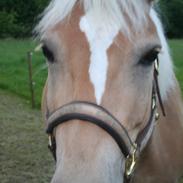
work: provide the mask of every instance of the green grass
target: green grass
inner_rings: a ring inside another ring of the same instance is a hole
[[[27,52],[32,50],[36,47],[36,43],[29,39],[23,40],[5,39],[7,40],[0,40],[0,88],[5,89],[25,98],[30,103],[30,97],[29,84],[28,73],[27,56]],[[34,87],[35,93],[36,102],[37,106],[40,106],[40,102],[42,90],[47,74],[47,70],[45,67],[46,65],[44,59],[41,52],[33,53],[33,79],[35,83]],[[175,67],[176,74],[181,86],[183,91],[183,40],[169,40],[171,51],[176,68]]]
[[[173,56],[173,60],[175,64],[175,70],[177,78],[179,81],[182,91],[183,91],[183,40],[170,40],[169,42],[171,50],[172,56]]]
[[[28,51],[32,51],[36,47],[36,43],[28,39],[26,40],[20,40],[8,39],[6,40],[0,40],[0,88],[8,90],[20,96],[30,100],[29,81],[28,72],[27,57],[27,53]],[[33,57],[33,79],[35,83],[34,87],[35,91],[35,92],[36,103],[39,107],[42,89],[42,88],[46,78],[47,72],[45,68],[45,62],[41,52],[37,53],[34,52]]]

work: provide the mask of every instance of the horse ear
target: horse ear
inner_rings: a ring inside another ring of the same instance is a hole
[[[158,0],[146,0],[150,5],[157,1]]]
[[[153,4],[158,0],[143,0],[146,5],[148,11],[150,11],[150,10],[153,6]]]
[[[158,0],[145,0],[146,4],[147,2],[149,7],[149,5],[152,6],[153,6],[153,2],[154,3]]]

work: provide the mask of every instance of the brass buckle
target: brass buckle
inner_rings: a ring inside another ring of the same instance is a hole
[[[155,120],[158,121],[160,117],[160,114],[157,112],[155,115]]]
[[[157,74],[158,76],[159,74],[159,66],[158,59],[156,59],[155,61],[154,68],[155,66],[155,70]]]
[[[135,169],[137,160],[137,155],[136,157],[137,150],[137,146],[135,143],[134,146],[133,153],[127,157],[125,167],[125,173],[127,178],[129,178],[133,173]]]
[[[52,147],[52,135],[49,135],[48,138],[48,143],[49,147]]]
[[[156,101],[156,97],[157,96],[153,95],[152,100],[152,107],[153,111],[157,106]]]

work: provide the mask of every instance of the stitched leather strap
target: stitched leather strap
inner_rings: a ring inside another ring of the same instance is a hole
[[[71,121],[76,119],[81,120],[84,122],[89,122],[94,124],[100,127],[108,133],[116,142],[121,150],[122,154],[127,158],[130,155],[132,155],[134,148],[134,144],[128,134],[128,133],[124,127],[112,114],[102,107],[95,104],[82,101],[76,101],[78,102],[73,102],[65,105],[53,112],[50,116],[47,121],[48,129],[47,127],[47,132],[51,137],[52,145],[48,146],[51,151],[55,159],[56,159],[56,146],[55,139],[53,135],[53,131],[57,126],[66,122]],[[138,151],[141,151],[141,144],[144,143],[143,141],[146,136],[149,135],[148,139],[149,139],[152,133],[154,124],[153,122],[156,108],[154,108],[151,112],[150,117],[146,126],[139,134],[136,141],[137,145]],[[153,97],[154,95],[154,89],[153,91]]]
[[[132,150],[133,144],[126,130],[121,123],[110,114],[107,110],[102,107],[95,104],[82,101],[76,101],[78,102],[73,102],[62,107],[58,109],[54,112],[50,116],[47,121],[48,126],[47,133],[49,134],[53,134],[53,132],[54,128],[63,123],[73,120],[78,119],[76,120],[81,120],[84,122],[90,122],[100,127],[106,131],[106,132],[112,136],[120,148],[125,157],[126,157],[130,154],[132,154]]]

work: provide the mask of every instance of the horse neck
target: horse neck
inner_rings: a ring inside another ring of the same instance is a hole
[[[159,182],[163,182],[170,183],[175,182],[181,175],[183,167],[183,161],[182,157],[183,151],[183,145],[182,141],[183,137],[183,108],[180,89],[176,80],[175,81],[176,83],[175,88],[170,90],[166,100],[164,100],[164,104],[166,112],[166,117],[161,116],[155,127],[153,135],[150,142],[143,153],[143,158],[145,155],[144,161],[139,161],[139,168],[137,168],[136,183],[140,182],[144,182],[149,183],[159,180]],[[140,177],[144,177],[144,179],[142,181]],[[161,111],[159,108],[159,112],[161,115]],[[149,177],[147,179],[145,177]],[[166,168],[166,173],[165,171]]]
[[[164,137],[164,132],[169,131],[170,131],[172,135],[174,134],[177,136],[172,136],[172,139],[177,138],[179,134],[182,138],[183,136],[183,106],[181,94],[180,88],[178,83],[176,79],[175,80],[176,83],[174,88],[170,89],[170,90],[165,101],[164,102],[165,109],[166,111],[166,115],[165,117],[161,116],[156,128],[157,133],[162,134],[161,136]],[[159,113],[161,114],[161,112],[159,109]],[[170,133],[169,136],[171,136]],[[179,139],[175,139],[177,140]]]

